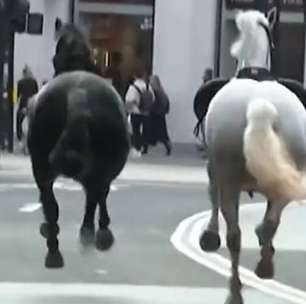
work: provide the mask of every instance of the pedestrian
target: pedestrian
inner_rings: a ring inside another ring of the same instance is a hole
[[[196,94],[193,101],[194,111],[197,117],[201,117],[202,115],[203,108],[205,109],[203,106],[203,102],[205,102],[202,92],[204,87],[213,77],[213,71],[211,68],[206,68],[202,77],[202,81],[201,85]],[[205,158],[207,157],[207,149],[205,135],[204,127],[205,123],[205,118],[204,118],[200,126],[200,130],[202,137],[202,139],[198,146],[199,149],[202,153],[202,157]]]
[[[167,127],[166,116],[170,110],[170,105],[169,98],[164,89],[161,83],[160,79],[156,74],[151,77],[150,83],[153,89],[155,97],[155,101],[151,111],[150,119],[151,123],[151,135],[152,143],[155,144],[159,142],[163,143],[166,149],[166,155],[170,155],[172,149]]]
[[[20,142],[22,141],[23,133],[22,125],[23,121],[27,114],[27,108],[29,99],[38,92],[38,84],[31,71],[29,67],[26,65],[23,70],[22,75],[23,73],[23,77],[18,81],[17,88],[17,96],[19,104],[18,105],[17,116],[16,121],[17,125],[16,126],[17,138]]]
[[[133,133],[132,138],[132,142],[133,148],[137,151],[134,151],[135,156],[139,157],[142,154],[147,154],[150,138],[150,116],[151,110],[155,100],[154,92],[149,82],[149,78],[144,68],[140,67],[137,67],[135,75],[135,80],[129,87],[125,97],[125,103],[127,112],[130,114],[130,119]]]
[[[203,85],[209,81],[212,80],[213,76],[213,72],[211,68],[206,68],[208,69],[205,69],[202,79],[203,83],[202,83]]]

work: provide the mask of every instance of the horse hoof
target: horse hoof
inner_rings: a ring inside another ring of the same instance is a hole
[[[82,226],[80,230],[80,241],[82,245],[86,247],[91,245],[95,243],[95,230],[94,226],[90,227],[84,226]]]
[[[64,267],[64,261],[61,253],[59,252],[61,251],[55,251],[57,252],[53,253],[48,252],[48,253],[45,260],[45,267],[51,269],[56,269]]]
[[[45,238],[46,239],[48,239],[49,235],[49,224],[47,223],[42,223],[40,226],[40,232],[41,236]],[[59,231],[59,227],[57,224],[56,229],[56,235],[58,235],[60,230]]]
[[[219,236],[218,233],[212,232],[214,231],[205,230],[201,236],[200,238],[200,242],[199,243],[202,250],[206,252],[212,252],[216,251],[220,248],[221,244],[221,241]]]
[[[273,261],[265,261],[261,260],[258,264],[256,268],[255,272],[258,277],[262,279],[272,279],[274,276],[274,266],[272,262]]]
[[[103,251],[107,250],[111,248],[114,242],[114,237],[111,231],[107,228],[105,229],[99,229],[96,234],[96,248]]]

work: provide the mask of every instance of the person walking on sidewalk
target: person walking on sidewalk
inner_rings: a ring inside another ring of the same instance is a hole
[[[29,99],[38,92],[38,84],[31,71],[29,67],[26,65],[23,70],[23,78],[18,81],[17,90],[17,95],[19,103],[17,113],[16,125],[17,139],[20,141],[18,142],[22,141],[23,133],[22,125],[23,121],[27,114],[27,108]]]
[[[135,78],[134,82],[130,85],[126,94],[125,101],[127,111],[130,115],[130,119],[132,128],[132,143],[133,147],[136,151],[136,155],[139,156],[148,152],[148,148],[150,140],[150,113],[155,101],[155,96],[152,88],[149,82],[148,76],[144,68],[139,67],[135,74]]]
[[[170,110],[170,103],[169,98],[164,89],[158,76],[154,74],[151,78],[150,83],[153,89],[155,96],[155,102],[152,108],[150,116],[151,132],[152,140],[152,144],[159,142],[163,143],[166,149],[166,154],[169,155],[171,154],[171,149],[172,149],[167,127],[166,116]]]

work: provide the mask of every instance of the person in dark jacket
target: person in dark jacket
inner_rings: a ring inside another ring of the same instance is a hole
[[[152,108],[150,116],[151,124],[151,144],[155,144],[159,142],[163,143],[166,149],[167,156],[171,154],[172,147],[167,128],[166,116],[170,110],[170,104],[168,96],[165,91],[158,76],[152,75],[150,82],[152,87],[155,95],[155,102]]]
[[[22,79],[19,80],[17,86],[17,95],[19,102],[17,113],[16,124],[17,140],[21,141],[23,136],[22,123],[25,117],[26,117],[28,102],[30,98],[38,92],[38,84],[34,77],[33,76],[31,71],[29,67],[25,66],[23,70],[23,75]]]

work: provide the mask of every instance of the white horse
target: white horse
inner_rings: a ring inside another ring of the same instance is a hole
[[[272,278],[274,274],[273,259],[274,252],[273,239],[279,224],[283,209],[292,201],[306,199],[305,167],[306,163],[306,112],[302,104],[295,94],[276,81],[258,81],[251,79],[244,79],[234,78],[220,90],[216,93],[209,106],[205,126],[206,140],[208,148],[209,160],[208,171],[210,182],[210,192],[212,204],[212,215],[208,226],[201,236],[200,243],[202,249],[206,251],[216,251],[220,246],[218,212],[220,208],[227,225],[227,246],[230,252],[232,264],[231,293],[227,303],[232,304],[239,304],[243,302],[240,292],[241,286],[238,269],[241,246],[241,233],[239,225],[239,199],[241,191],[255,191],[264,194],[268,200],[266,212],[262,224],[257,227],[256,232],[261,248],[261,259],[256,268],[256,274],[262,278]],[[263,14],[257,11],[239,12],[236,19],[236,23],[240,33],[239,39],[232,45],[231,53],[239,62],[243,62],[243,68],[250,67],[269,70],[269,63],[270,45],[267,33],[269,29],[269,22]]]

